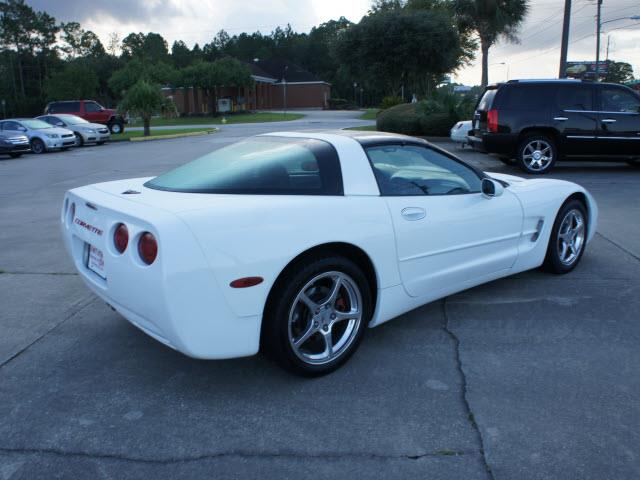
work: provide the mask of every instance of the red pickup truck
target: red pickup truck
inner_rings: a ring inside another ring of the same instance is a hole
[[[113,109],[108,109],[103,107],[98,103],[92,100],[76,100],[72,101],[62,101],[50,102],[45,108],[44,114],[69,114],[78,116],[92,123],[97,123],[106,125],[113,134],[123,133],[126,120]]]

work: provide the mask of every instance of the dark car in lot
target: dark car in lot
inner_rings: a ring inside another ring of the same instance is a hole
[[[640,95],[628,87],[616,84],[590,82],[578,80],[513,80],[509,82],[488,86],[477,105],[469,138],[471,144],[504,160],[515,158],[518,165],[528,173],[545,173],[551,170],[557,161],[572,159],[622,160],[636,165],[640,157]]]
[[[13,158],[19,158],[22,154],[30,152],[30,142],[26,135],[20,135],[4,132],[0,132],[0,154],[6,154]]]

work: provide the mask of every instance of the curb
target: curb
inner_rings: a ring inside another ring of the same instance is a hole
[[[179,138],[197,136],[201,136],[215,133],[219,130],[216,127],[211,129],[203,130],[204,131],[192,132],[180,133],[164,135],[153,135],[146,137],[133,137],[128,139],[128,141],[133,142],[138,142],[158,140]]]

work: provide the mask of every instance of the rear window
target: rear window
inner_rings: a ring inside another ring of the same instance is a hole
[[[496,94],[497,89],[487,89],[484,93],[479,102],[477,110],[487,111],[490,109]]]
[[[80,102],[56,102],[50,104],[48,109],[48,113],[63,113],[78,112],[80,109]]]
[[[321,140],[263,136],[251,138],[222,148],[191,162],[159,176],[145,183],[146,187],[168,191],[202,193],[252,194],[297,195],[343,195],[342,180],[338,155],[332,145]]]

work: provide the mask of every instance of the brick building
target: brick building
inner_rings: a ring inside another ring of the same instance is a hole
[[[247,62],[255,84],[250,87],[220,87],[209,95],[201,89],[192,87],[180,88],[163,87],[163,93],[172,99],[180,115],[218,113],[248,110],[283,109],[286,101],[286,108],[326,108],[330,95],[330,84],[319,79],[313,74],[290,62],[278,59]]]

